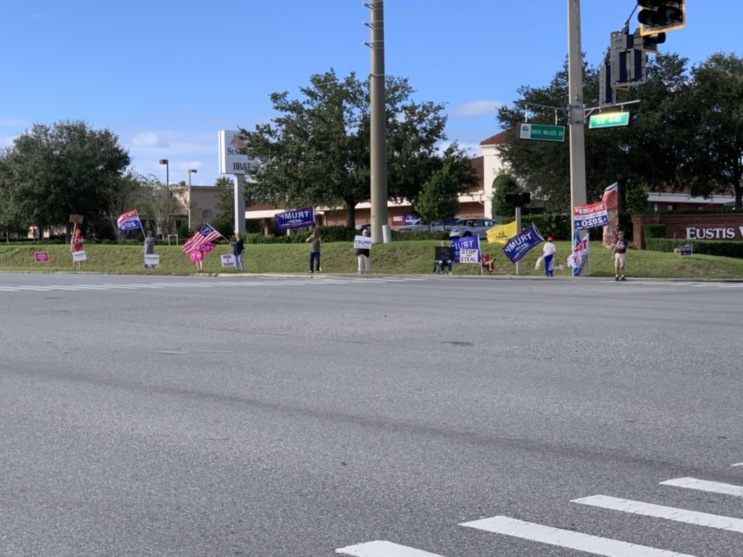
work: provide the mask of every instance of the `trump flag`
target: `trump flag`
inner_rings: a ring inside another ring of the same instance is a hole
[[[140,219],[136,210],[134,210],[124,213],[118,217],[117,222],[119,234],[123,234],[125,232],[129,230],[139,230],[143,229]]]

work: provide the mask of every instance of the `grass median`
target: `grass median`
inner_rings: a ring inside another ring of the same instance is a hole
[[[630,250],[627,256],[627,277],[690,279],[743,279],[743,260],[703,255],[684,257],[674,253]],[[185,275],[197,273],[195,266],[178,246],[157,245],[155,251],[160,257],[160,266],[154,271],[143,269],[143,250],[142,246],[122,245],[87,244],[85,249],[88,260],[83,263],[82,271],[102,273]],[[431,274],[437,241],[398,241],[388,244],[375,244],[371,252],[372,274]],[[27,272],[73,272],[71,255],[67,245],[0,244],[0,270]],[[273,273],[306,274],[309,270],[308,256],[309,250],[307,244],[246,244],[244,260],[247,273]],[[324,273],[356,273],[357,262],[352,244],[343,242],[322,244],[322,268]],[[590,248],[590,275],[596,277],[614,276],[612,253],[597,242],[592,242]],[[501,251],[502,245],[485,243],[481,249],[495,259],[495,276],[516,275],[516,270]],[[222,244],[204,258],[204,273],[235,272],[221,267],[219,255],[231,253],[230,245]],[[565,266],[555,271],[555,276],[571,276],[571,271],[565,262],[572,249],[569,242],[555,242],[557,249],[556,262]],[[524,276],[541,276],[543,271],[535,269],[535,263],[541,252],[540,245],[524,257],[522,265]],[[464,276],[480,275],[479,268],[471,264],[454,264],[454,274]],[[49,263],[35,263],[34,252],[48,251]]]

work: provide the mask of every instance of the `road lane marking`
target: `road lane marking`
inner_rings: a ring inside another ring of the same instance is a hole
[[[463,526],[523,539],[607,557],[694,557],[689,555],[630,543],[546,526],[510,518],[505,516],[494,517],[460,524]]]
[[[336,553],[360,557],[444,557],[438,554],[431,553],[386,541],[374,541],[338,549],[336,549]]]
[[[743,533],[743,520],[729,517],[652,504],[602,495],[598,495],[570,501],[576,503],[650,517],[660,518],[693,525]]]
[[[731,484],[701,480],[693,478],[678,478],[661,482],[660,485],[666,485],[707,492],[734,496],[739,497],[743,497],[743,487]]]

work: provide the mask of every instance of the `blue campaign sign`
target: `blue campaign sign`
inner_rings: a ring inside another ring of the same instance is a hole
[[[275,219],[276,228],[279,230],[283,230],[310,227],[315,226],[314,211],[314,206],[302,209],[294,210],[276,214]]]
[[[502,251],[509,259],[513,264],[522,259],[529,251],[544,240],[533,224],[532,226],[510,239],[506,244]]]
[[[468,237],[454,238],[452,241],[452,246],[454,249],[454,257],[453,261],[459,263],[476,263],[480,262],[480,253],[479,236],[466,236]]]

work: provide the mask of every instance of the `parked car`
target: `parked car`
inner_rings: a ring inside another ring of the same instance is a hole
[[[446,219],[443,221],[439,220],[435,220],[428,224],[424,224],[420,221],[417,223],[400,227],[397,231],[437,231],[450,230],[457,226],[460,220],[459,218],[454,217]]]
[[[450,233],[450,238],[456,238],[472,236],[478,236],[482,239],[486,239],[488,230],[497,224],[494,220],[483,218],[462,218],[452,229]]]

